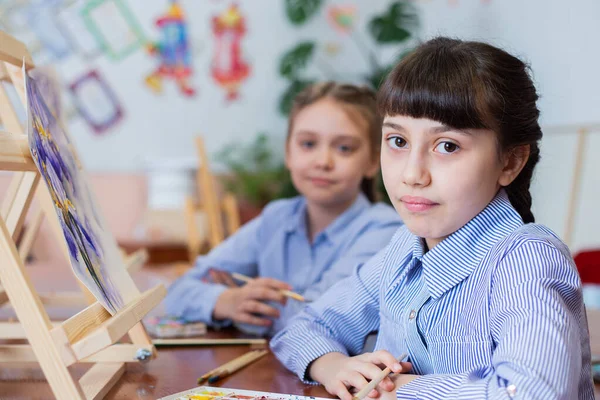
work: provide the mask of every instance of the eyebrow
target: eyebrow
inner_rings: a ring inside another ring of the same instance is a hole
[[[345,140],[360,141],[360,138],[354,135],[343,133],[339,132],[341,133],[334,133],[332,136],[335,138],[332,140]],[[320,136],[317,132],[309,130],[298,130],[297,132],[296,130],[296,135],[303,135]]]
[[[442,125],[434,127],[429,130],[429,133],[436,134],[452,131],[460,133],[467,135],[471,135],[471,133],[467,130],[454,128],[448,125],[442,124]],[[406,132],[406,129],[402,126],[398,124],[391,122],[384,122],[382,127],[388,127],[402,132]]]

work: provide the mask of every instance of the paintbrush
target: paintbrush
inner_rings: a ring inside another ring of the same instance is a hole
[[[208,383],[210,384],[214,383],[219,380],[229,376],[240,369],[248,365],[262,357],[268,353],[268,350],[256,350],[249,352],[250,356],[243,358],[241,357],[225,367],[221,367],[216,375],[213,375],[208,378]]]
[[[224,364],[216,368],[215,368],[201,376],[197,381],[199,385],[213,376],[213,375],[217,375],[223,370],[233,365],[238,362],[244,361],[247,358],[251,357],[256,350],[252,350],[248,352],[231,360]]]
[[[301,302],[305,302],[305,298],[299,294],[288,290],[280,290],[281,293],[285,296],[296,300]],[[243,282],[247,283],[253,280],[253,278],[237,273],[233,273],[231,274],[233,278]]]

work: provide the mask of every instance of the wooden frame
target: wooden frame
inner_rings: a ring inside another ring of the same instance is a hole
[[[161,284],[143,293],[134,293],[134,299],[112,316],[95,298],[87,308],[62,323],[52,323],[43,307],[43,299],[33,286],[24,265],[24,260],[43,214],[47,217],[64,254],[69,254],[47,187],[39,185],[40,175],[29,150],[27,137],[24,133],[13,106],[8,99],[4,87],[0,86],[0,117],[9,133],[0,133],[0,170],[13,171],[14,177],[0,209],[0,281],[3,285],[0,289],[0,300],[9,301],[18,318],[19,323],[5,323],[1,325],[4,338],[27,338],[29,345],[0,345],[0,363],[38,362],[56,398],[67,399],[98,399],[103,397],[118,380],[125,370],[125,362],[146,361],[156,356],[156,351],[140,320],[166,296],[166,289]],[[33,68],[32,58],[23,44],[0,30],[0,74],[3,80],[14,80],[6,64],[20,66],[25,61],[26,68]],[[25,218],[34,197],[41,203],[41,210],[34,216],[31,228],[26,231],[18,249],[15,239],[23,228]],[[77,382],[71,375],[67,367],[78,362],[93,363],[92,368]],[[131,265],[139,264],[143,259],[143,254],[136,254],[129,260]],[[128,333],[132,343],[114,344]]]
[[[240,219],[237,201],[231,193],[225,193],[220,201],[214,178],[209,165],[203,139],[197,136],[195,140],[199,159],[198,171],[196,179],[198,191],[197,195],[201,202],[187,197],[185,203],[185,211],[188,233],[188,250],[190,263],[195,260],[205,247],[214,248],[224,240],[226,236],[234,233],[240,228]],[[208,238],[203,238],[196,224],[196,216],[197,212],[203,212],[206,216],[208,223]]]

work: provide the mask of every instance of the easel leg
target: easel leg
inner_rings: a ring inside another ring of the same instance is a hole
[[[38,361],[51,387],[55,397],[67,399],[85,399],[84,394],[77,383],[75,382],[64,364],[56,346],[51,337],[49,331],[52,326],[39,298],[26,274],[20,257],[4,221],[0,219],[0,280],[23,327]]]

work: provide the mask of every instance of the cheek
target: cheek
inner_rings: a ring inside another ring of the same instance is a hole
[[[309,165],[310,158],[308,154],[304,153],[302,149],[296,148],[289,148],[286,159],[287,161],[286,163],[288,168],[292,174],[305,168],[308,163]]]
[[[495,193],[497,189],[497,183],[499,175],[499,165],[495,162],[495,158],[479,157],[473,157],[462,162],[439,167],[437,183],[443,188],[444,192],[448,195],[448,199],[453,199],[459,201],[464,205],[478,205],[482,202],[487,202]]]
[[[404,167],[404,158],[399,155],[395,155],[389,154],[389,150],[382,149],[380,160],[380,165],[383,178],[384,182],[389,181],[390,183],[397,180],[401,174]]]

